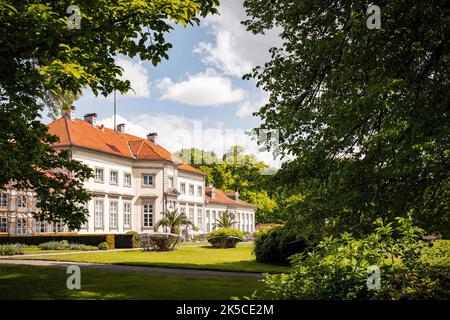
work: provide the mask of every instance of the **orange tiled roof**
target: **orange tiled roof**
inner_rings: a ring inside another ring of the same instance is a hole
[[[254,208],[255,206],[254,205],[249,203],[242,200],[235,200],[229,197],[226,193],[219,189],[214,189],[216,190],[216,194],[214,200],[211,196],[212,188],[208,187],[206,188],[205,189],[205,197],[208,202],[225,204],[230,205],[236,205],[246,207],[250,207]]]
[[[72,121],[66,118],[61,118],[54,121],[48,125],[48,132],[59,137],[59,142],[55,143],[55,147],[63,147],[76,146],[133,159],[158,160],[164,160],[174,162],[180,170],[188,171],[204,175],[206,174],[181,161],[161,146],[150,141],[136,136],[125,133],[119,133],[112,129],[99,125],[94,126],[86,121],[80,119],[76,119]]]

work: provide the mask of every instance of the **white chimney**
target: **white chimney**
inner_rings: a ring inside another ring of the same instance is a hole
[[[74,121],[75,119],[75,108],[73,105],[70,109],[70,110],[67,111],[62,114],[62,117],[65,118],[70,119],[68,120]]]
[[[156,132],[151,132],[153,133],[149,133],[147,136],[147,139],[152,142],[156,144],[157,134]]]
[[[118,133],[124,133],[125,131],[125,124],[123,123],[119,124],[118,123],[116,130]]]
[[[211,190],[211,198],[214,199],[216,198],[216,189],[214,186]]]
[[[94,126],[96,125],[96,121],[97,115],[96,113],[88,113],[90,114],[85,114],[84,116],[84,120],[88,122],[92,125]]]

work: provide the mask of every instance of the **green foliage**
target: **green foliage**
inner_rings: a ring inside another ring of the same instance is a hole
[[[1,245],[0,246],[0,256],[23,255],[24,254],[23,245],[21,244],[3,244]]]
[[[93,246],[82,244],[74,243],[70,243],[66,240],[61,240],[63,241],[53,241],[39,244],[39,249],[44,250],[63,250],[84,251],[92,251],[97,250],[99,249],[101,244],[99,244],[98,248],[97,246]]]
[[[219,236],[230,236],[240,238],[242,241],[244,238],[244,233],[237,229],[231,228],[220,228],[222,229],[218,229],[214,230],[207,235],[208,238]]]
[[[55,235],[37,235],[29,236],[31,235],[19,236],[0,236],[0,244],[8,244],[20,243],[26,245],[38,245],[47,242],[59,242],[65,240],[71,243],[79,243],[91,246],[97,246],[102,242],[108,242],[108,238],[112,238],[112,245],[110,245],[110,248],[133,248],[133,236],[124,234],[80,234],[76,235],[60,234]]]
[[[169,232],[178,235],[180,234],[180,228],[183,227],[187,227],[192,225],[192,224],[184,213],[180,213],[176,210],[172,211],[163,212],[163,218],[156,223],[153,230],[157,231],[161,227],[166,227],[171,231]]]
[[[217,228],[227,229],[231,229],[232,228],[237,224],[237,220],[234,214],[230,212],[226,210],[222,212],[219,212],[218,216],[215,221],[214,220],[213,226]]]
[[[412,219],[397,217],[394,224],[378,225],[376,231],[361,239],[355,239],[349,233],[344,233],[339,237],[326,237],[312,252],[297,254],[292,259],[292,267],[290,273],[278,275],[266,275],[264,280],[266,287],[264,293],[275,299],[428,299],[448,297],[448,283],[449,269],[434,268],[426,261],[425,256],[432,254],[428,243],[422,240],[423,230],[413,225]],[[369,277],[368,266],[378,266],[381,272],[381,287],[369,289],[368,283],[374,283]]]
[[[244,23],[253,33],[261,33],[275,26],[281,29],[282,46],[272,49],[272,59],[263,66],[255,68],[246,78],[253,78],[261,88],[270,93],[269,102],[256,113],[263,120],[259,129],[280,129],[280,150],[283,155],[290,154],[294,159],[284,165],[278,176],[279,183],[293,194],[300,194],[306,197],[300,201],[289,219],[309,229],[311,235],[338,234],[347,231],[361,235],[373,232],[372,223],[377,217],[386,222],[413,209],[417,212],[416,222],[428,232],[439,232],[445,237],[450,237],[450,114],[448,110],[450,103],[450,75],[449,71],[450,52],[449,21],[450,7],[436,1],[396,1],[379,3],[381,10],[381,29],[372,31],[366,27],[368,1],[341,1],[337,2],[300,0],[273,0],[268,7],[266,0],[244,0],[249,20]]]
[[[125,234],[131,236],[132,246],[130,247],[135,248],[139,248],[140,246],[140,244],[138,238],[138,233],[135,231],[129,231]],[[116,247],[117,248],[118,248],[117,244]]]
[[[237,146],[233,146],[219,159],[214,153],[193,148],[189,149],[183,149],[175,153],[177,157],[208,174],[207,182],[226,192],[230,192],[239,191],[240,199],[250,202],[256,206],[256,221],[260,223],[279,221],[277,207],[277,203],[274,199],[278,191],[272,188],[269,182],[271,178],[260,173],[270,168],[266,164],[257,161],[254,155],[244,153],[243,147]]]
[[[108,250],[109,248],[109,247],[107,242],[103,242],[101,243],[97,246],[99,250]]]
[[[243,241],[244,235],[240,230],[231,228],[224,228],[218,229],[213,231],[208,234],[207,239],[210,244],[215,248],[235,248],[239,242]]]
[[[266,228],[255,234],[254,252],[257,261],[264,262],[289,265],[289,257],[297,253],[304,252],[307,248],[307,242],[299,236],[298,230],[283,226],[274,226],[276,227]]]
[[[0,118],[2,122],[0,129],[0,161],[2,168],[0,175],[0,184],[2,188],[9,183],[16,189],[35,191],[38,199],[36,218],[49,221],[61,221],[76,231],[86,220],[87,210],[82,205],[91,198],[84,188],[84,181],[92,175],[92,169],[72,159],[67,151],[57,152],[50,146],[58,139],[48,134],[47,127],[39,121],[45,103],[65,108],[76,95],[85,88],[91,89],[95,95],[101,94],[106,96],[115,90],[124,93],[130,89],[130,82],[121,80],[123,69],[116,64],[115,56],[126,55],[132,58],[137,56],[156,65],[163,59],[167,59],[171,44],[164,40],[175,24],[199,24],[200,18],[217,13],[218,0],[185,0],[181,1],[167,0],[146,1],[126,0],[112,2],[108,0],[78,1],[81,14],[81,24],[79,29],[70,29],[67,25],[69,15],[66,8],[73,3],[66,0],[43,1],[32,0],[28,1],[1,1],[0,6],[0,104]],[[46,172],[58,169],[54,176],[48,176]]]
[[[140,244],[144,251],[171,251],[175,249],[183,242],[183,238],[179,235],[163,233],[153,233],[151,234],[140,234],[137,238]]]

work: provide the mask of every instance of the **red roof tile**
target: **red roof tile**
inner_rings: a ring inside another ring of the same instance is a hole
[[[226,193],[219,189],[215,189],[216,193],[215,198],[211,198],[212,188],[208,187],[206,188],[205,189],[205,198],[206,198],[208,202],[225,204],[230,205],[236,205],[246,207],[250,207],[254,208],[255,206],[254,205],[249,203],[242,200],[235,200],[229,197],[228,197]]]
[[[163,147],[148,140],[132,135],[124,133],[119,133],[112,129],[97,125],[93,126],[88,122],[80,119],[70,120],[66,118],[62,118],[54,121],[48,125],[48,132],[59,137],[59,142],[55,144],[55,147],[61,147],[76,146],[129,158],[134,159],[157,160],[164,160],[173,162],[178,165],[178,169],[200,174],[205,175],[206,174],[184,163],[173,155]]]

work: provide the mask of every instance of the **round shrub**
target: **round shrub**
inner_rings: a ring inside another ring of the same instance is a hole
[[[99,250],[107,250],[109,249],[108,244],[107,242],[103,242],[99,244],[98,247]]]
[[[240,231],[236,229],[231,229],[224,228],[218,229],[213,231],[209,233],[207,239],[211,244],[214,248],[235,248],[238,242],[242,242],[244,238],[244,234]]]
[[[3,244],[5,245],[0,245],[0,256],[23,255],[24,254],[23,249],[24,246],[21,244]]]
[[[256,234],[254,248],[254,252],[257,261],[289,265],[289,260],[288,258],[294,254],[302,252],[307,249],[307,242],[299,236],[295,230],[284,226],[274,226],[276,227],[266,228]]]

